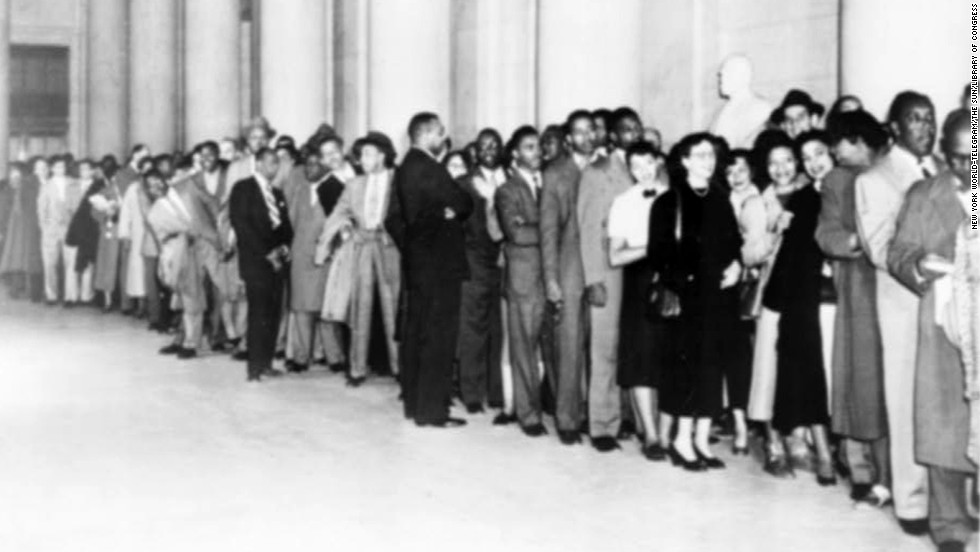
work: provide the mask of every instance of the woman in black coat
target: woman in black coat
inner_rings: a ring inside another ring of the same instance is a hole
[[[651,212],[648,259],[666,287],[678,295],[681,309],[673,325],[674,341],[677,345],[673,362],[665,363],[661,377],[660,393],[661,423],[669,425],[677,418],[676,436],[669,450],[673,463],[694,471],[725,466],[711,452],[709,442],[712,420],[722,411],[722,384],[726,362],[730,362],[738,348],[739,337],[736,284],[741,270],[739,259],[742,240],[727,194],[713,182],[717,161],[712,136],[706,132],[686,136],[675,148],[671,156],[676,175],[674,188],[653,204]]]
[[[788,188],[787,192],[778,196],[790,217],[763,296],[763,306],[780,314],[776,348],[777,366],[775,397],[772,425],[782,435],[794,435],[788,449],[797,463],[805,462],[806,455],[803,434],[808,427],[811,431],[818,459],[818,482],[823,485],[833,484],[834,477],[827,432],[829,417],[827,402],[827,384],[823,366],[822,343],[819,315],[821,295],[821,277],[824,258],[815,237],[821,202],[820,195],[809,181],[798,178],[800,165],[794,143],[787,137],[770,145],[767,155],[769,174],[777,188]],[[792,471],[788,466],[783,465],[776,475]]]

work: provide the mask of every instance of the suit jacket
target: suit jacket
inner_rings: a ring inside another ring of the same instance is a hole
[[[330,184],[325,180],[315,187],[304,178],[304,183],[296,185],[292,195],[293,201],[289,205],[289,216],[294,232],[291,246],[292,254],[292,261],[290,269],[290,292],[289,297],[291,308],[296,311],[310,312],[319,311],[323,304],[323,297],[327,279],[328,267],[316,264],[317,241],[324,229],[326,217],[319,198],[323,196],[322,190]]]
[[[471,216],[464,222],[464,231],[467,256],[471,280],[491,283],[500,281],[501,275],[500,263],[501,241],[495,241],[488,231],[488,217],[497,215],[492,207],[492,199],[488,200],[478,189],[475,179],[483,179],[482,175],[476,174],[469,174],[459,179],[459,184],[470,197],[474,207]]]
[[[566,300],[579,300],[572,295],[580,295],[584,285],[584,275],[580,243],[580,234],[577,211],[579,184],[582,174],[571,155],[553,160],[544,171],[540,205],[540,228],[542,263],[545,283],[554,282],[560,286]]]
[[[625,163],[615,153],[600,159],[583,170],[580,184],[576,210],[580,232],[580,244],[586,286],[601,283],[608,285],[617,285],[622,279],[615,276],[621,273],[621,268],[612,267],[609,262],[609,243],[607,229],[609,212],[614,199],[632,186],[633,180]]]
[[[954,257],[956,234],[968,215],[956,192],[959,182],[950,172],[944,172],[932,178],[916,183],[909,192],[897,220],[895,236],[888,251],[888,265],[895,277],[921,296],[918,315],[918,349],[916,357],[914,416],[916,458],[918,462],[956,470],[975,472],[976,467],[968,461],[966,453],[970,422],[968,405],[964,393],[964,369],[959,352],[936,322],[936,297],[934,281],[923,278],[916,268],[921,258],[931,253],[952,261]]]
[[[141,178],[140,174],[131,165],[127,165],[119,170],[116,174],[113,179],[118,187],[120,196],[124,196],[130,185],[139,182]]]
[[[887,270],[887,261],[888,247],[895,231],[895,222],[907,192],[913,183],[924,177],[911,154],[899,147],[895,146],[871,168],[858,176],[856,187],[856,201],[858,228],[864,249],[872,263],[880,270]],[[943,163],[933,155],[933,162],[942,171]]]
[[[535,194],[532,190],[533,183],[528,183],[519,171],[513,171],[508,181],[495,192],[495,203],[500,225],[505,237],[504,249],[507,260],[506,267],[506,289],[510,299],[542,297],[544,292],[542,262],[540,247],[540,215],[539,206],[540,190]]]
[[[355,234],[362,232],[367,228],[365,205],[365,198],[367,190],[368,179],[367,175],[359,175],[347,183],[335,206],[327,219],[320,241],[321,247],[326,247],[332,242],[336,235],[345,225],[350,224]],[[382,213],[388,213],[392,195],[392,172],[388,170],[387,175],[389,186],[382,202]],[[391,239],[384,227],[384,219],[378,229],[382,234],[382,242],[391,243]]]
[[[230,183],[228,169],[225,167],[218,167],[218,184],[214,194],[208,191],[203,172],[195,172],[189,179],[214,203],[216,210],[220,210],[221,206],[227,202],[230,194]]]
[[[473,200],[451,177],[445,168],[432,157],[419,149],[413,148],[407,154],[395,173],[389,212],[385,219],[385,227],[401,250],[409,285],[414,286],[433,282],[466,280],[469,276],[463,225],[473,212]],[[446,208],[455,211],[455,218],[447,220],[444,215]]]
[[[84,193],[78,180],[67,176],[65,179],[63,196],[59,196],[55,190],[53,180],[48,180],[42,187],[38,198],[37,213],[42,235],[47,239],[64,239],[66,235],[73,216],[79,205]]]
[[[203,239],[217,249],[221,244],[218,231],[218,223],[220,206],[216,198],[209,193],[203,183],[203,179],[192,178],[173,183],[172,188],[178,195],[191,217],[192,223],[192,233],[195,238]]]
[[[273,228],[268,209],[259,183],[254,176],[235,183],[232,189],[229,204],[230,221],[237,237],[239,267],[243,279],[270,278],[274,275],[273,267],[266,258],[269,253],[278,247],[291,244],[293,233],[282,191],[273,186],[272,191],[280,216],[281,223],[277,228]]]

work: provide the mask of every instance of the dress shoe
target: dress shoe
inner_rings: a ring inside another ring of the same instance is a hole
[[[492,424],[498,426],[509,425],[517,422],[517,419],[515,415],[502,412],[493,418]]]
[[[430,422],[426,421],[420,421],[416,420],[416,425],[420,427],[449,428],[455,428],[464,426],[467,424],[466,420],[449,417],[443,420]]]
[[[325,357],[320,357],[322,358],[314,359],[311,364],[325,366],[329,365]]]
[[[706,466],[701,462],[700,458],[696,457],[692,460],[689,460],[679,453],[675,447],[671,445],[667,452],[673,466],[682,468],[687,471],[698,472],[706,470]]]
[[[224,343],[227,347],[227,350],[235,350],[241,342],[241,337],[237,338],[230,338],[225,340]]]
[[[181,348],[176,354],[177,358],[182,359],[191,359],[197,356],[197,352],[196,349],[190,348]]]
[[[478,403],[467,403],[465,406],[467,413],[472,414],[484,413],[484,408],[482,404]]]
[[[540,437],[546,435],[548,433],[544,425],[538,423],[527,426],[522,426],[521,429],[526,436],[533,437]]]
[[[255,374],[249,374],[246,381],[249,383],[257,383],[261,381],[261,379],[259,375]]]
[[[300,373],[308,371],[308,366],[303,364],[297,363],[292,360],[287,360],[285,365],[287,372],[294,373]]]
[[[892,500],[890,490],[886,487],[879,484],[873,485],[856,485],[852,490],[851,497],[855,502],[855,506],[865,506],[874,509],[880,509],[890,504]]]
[[[716,457],[706,455],[695,445],[694,450],[696,455],[703,465],[708,469],[724,469],[726,466],[724,462]]]
[[[577,431],[573,430],[558,430],[558,434],[560,442],[565,445],[571,445],[581,443],[581,433]]]
[[[284,374],[278,370],[270,369],[265,369],[259,374],[263,378],[276,378],[280,377]]]
[[[238,361],[247,361],[248,359],[248,352],[246,351],[238,351],[232,354],[232,359]]]
[[[344,363],[335,363],[329,365],[329,371],[333,373],[341,373],[347,371],[347,365]]]
[[[908,519],[899,518],[898,522],[902,530],[907,534],[911,536],[922,536],[928,534],[929,530],[928,518]]]
[[[366,380],[366,376],[350,376],[348,375],[346,379],[346,385],[349,387],[356,388],[361,386]]]
[[[965,543],[957,541],[944,541],[938,545],[937,552],[965,552]]]
[[[621,448],[616,439],[611,436],[601,436],[591,438],[593,448],[600,452],[610,452]]]
[[[872,486],[871,484],[866,484],[856,483],[852,484],[852,488],[850,494],[851,500],[856,502],[861,501],[871,492]]]
[[[642,446],[642,453],[644,457],[651,461],[664,461],[666,458],[666,452],[659,443],[653,443],[653,444]]]
[[[174,343],[160,349],[158,354],[165,355],[177,355],[183,348],[181,345]]]

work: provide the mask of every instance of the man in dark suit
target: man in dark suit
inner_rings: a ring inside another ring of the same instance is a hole
[[[282,301],[283,281],[293,233],[283,193],[271,185],[279,170],[279,161],[275,151],[263,147],[256,153],[255,174],[234,184],[230,199],[230,219],[237,238],[240,274],[245,283],[248,306],[248,381],[257,381],[263,376],[268,377],[280,375],[272,367]]]
[[[474,202],[474,212],[464,224],[465,241],[470,277],[462,286],[462,301],[458,356],[460,395],[468,412],[472,414],[484,411],[484,402],[487,398],[491,407],[503,407],[502,360],[503,344],[501,271],[500,260],[500,244],[503,238],[494,203],[494,194],[507,179],[501,160],[503,145],[499,133],[492,129],[483,129],[476,139],[477,167],[472,173],[462,177],[460,184]]]
[[[542,261],[547,299],[559,320],[556,330],[558,355],[556,413],[556,423],[560,440],[568,445],[580,442],[579,430],[583,419],[583,380],[585,365],[586,314],[584,307],[584,276],[577,211],[579,184],[583,170],[596,160],[594,144],[595,132],[593,120],[589,112],[581,110],[571,113],[566,122],[566,138],[572,155],[555,159],[544,170],[541,203],[540,226]]]
[[[514,169],[508,181],[495,192],[495,203],[500,225],[505,237],[506,273],[506,285],[509,349],[513,374],[515,411],[522,430],[529,436],[538,437],[547,433],[542,423],[542,407],[540,399],[541,379],[539,373],[538,350],[544,318],[545,298],[541,263],[538,201],[541,194],[541,151],[538,133],[533,127],[525,126],[516,130],[508,145],[514,162]]]
[[[430,113],[419,113],[412,118],[408,130],[412,146],[394,176],[392,201],[385,222],[386,228],[402,252],[407,279],[407,313],[402,345],[403,368],[400,375],[405,415],[421,426],[450,427],[463,425],[466,421],[449,417],[452,369],[459,326],[461,284],[469,275],[465,249],[463,223],[473,211],[473,201],[436,159],[445,141],[444,128],[437,115]]]

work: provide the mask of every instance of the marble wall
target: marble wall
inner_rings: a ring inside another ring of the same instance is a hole
[[[719,107],[716,72],[726,55],[742,52],[755,62],[757,90],[776,104],[791,87],[808,89],[818,101],[830,104],[841,88],[861,94],[880,115],[888,98],[901,87],[919,87],[935,96],[942,110],[953,104],[967,78],[941,64],[925,63],[915,73],[907,70],[909,60],[942,60],[965,55],[967,17],[958,17],[956,0],[282,0],[261,2],[254,24],[226,21],[199,29],[189,21],[199,12],[236,20],[238,0],[181,1],[166,7],[164,0],[11,0],[12,42],[64,44],[72,49],[72,120],[66,147],[81,153],[122,150],[131,141],[152,139],[162,148],[193,142],[214,131],[225,135],[251,115],[266,114],[279,129],[302,139],[322,121],[332,122],[349,140],[372,128],[387,132],[403,147],[408,116],[423,109],[441,113],[458,145],[468,140],[482,127],[495,125],[505,136],[521,124],[560,122],[571,109],[635,105],[648,125],[660,127],[668,144],[690,131],[706,128]],[[150,13],[180,12],[178,31],[152,35],[152,43],[133,46],[129,21],[141,6]],[[235,59],[236,70],[220,72],[220,78],[205,78],[218,69],[199,61],[190,34],[207,41],[209,50],[225,42],[222,59]],[[184,93],[174,102],[146,86],[145,81],[175,81]],[[175,40],[185,45],[176,57],[162,51],[127,78],[133,55],[149,58]],[[906,34],[917,31],[919,36],[954,37],[955,45],[943,40],[909,41]],[[212,125],[203,120],[214,109],[219,120]],[[254,25],[259,38],[251,42],[246,35]],[[167,125],[167,131],[155,133],[148,126]],[[152,100],[134,103],[133,93]]]

